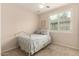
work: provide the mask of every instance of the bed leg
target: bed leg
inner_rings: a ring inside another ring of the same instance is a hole
[[[28,56],[31,56],[31,53],[29,53]]]
[[[26,53],[27,56],[31,56],[31,53]]]

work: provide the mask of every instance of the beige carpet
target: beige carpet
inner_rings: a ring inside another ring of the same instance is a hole
[[[34,56],[79,56],[79,51],[77,50],[76,50],[69,48],[57,45],[52,45],[52,44],[48,46],[36,53],[35,54]],[[2,56],[27,56],[27,54],[23,51],[18,48],[16,49],[14,49],[10,51],[3,53]]]

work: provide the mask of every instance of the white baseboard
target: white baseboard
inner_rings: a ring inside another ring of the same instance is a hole
[[[77,50],[79,50],[79,48],[75,47],[74,47],[67,45],[61,43],[55,42],[52,43],[54,44],[66,47]],[[10,48],[6,50],[0,52],[3,53],[9,51],[13,49],[18,48],[17,46]]]
[[[77,50],[79,50],[79,48],[68,45],[62,44],[63,43],[53,42],[53,44],[54,44],[66,47]]]
[[[18,48],[16,45],[15,47],[14,47],[1,51],[1,53],[4,53],[13,49]]]

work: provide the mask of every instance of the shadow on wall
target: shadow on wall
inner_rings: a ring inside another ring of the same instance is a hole
[[[49,34],[51,38],[51,39],[53,45],[53,39],[54,39],[51,32],[49,32]]]

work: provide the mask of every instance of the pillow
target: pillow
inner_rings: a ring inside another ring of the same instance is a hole
[[[47,31],[43,30],[42,29],[41,34],[46,35],[47,33]]]
[[[34,34],[41,34],[40,29],[39,31],[35,31]]]

